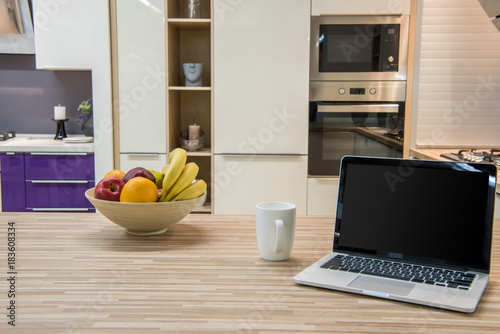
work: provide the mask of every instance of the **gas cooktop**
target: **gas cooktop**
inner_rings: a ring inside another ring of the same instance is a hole
[[[481,162],[482,163],[492,163],[500,167],[500,149],[464,149],[459,151],[456,153],[445,153],[441,154],[441,156],[451,160],[458,161]]]

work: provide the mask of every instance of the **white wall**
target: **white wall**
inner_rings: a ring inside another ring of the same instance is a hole
[[[416,125],[416,133],[411,143],[418,147],[427,146],[433,147],[440,146],[498,146],[500,142],[500,34],[492,24],[477,0],[423,0],[418,2],[422,7],[422,17],[421,36],[416,36],[421,38],[420,49],[417,59],[416,75],[418,94],[414,97],[416,104],[413,109],[416,114],[413,120]]]

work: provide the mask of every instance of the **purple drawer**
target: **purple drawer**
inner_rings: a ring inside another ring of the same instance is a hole
[[[84,194],[87,189],[94,187],[94,183],[93,181],[77,183],[68,182],[44,181],[32,181],[26,180],[26,206],[28,210],[50,211],[45,209],[55,208],[71,208],[71,211],[78,211],[87,208],[94,212],[95,210],[91,203],[86,199]]]
[[[21,212],[26,211],[25,200],[24,163],[24,153],[1,153],[0,156],[1,169],[2,211],[7,212]]]
[[[48,154],[44,153],[27,153],[25,156],[25,164],[26,180],[94,180],[94,155],[91,153],[64,153],[60,154],[52,153]]]

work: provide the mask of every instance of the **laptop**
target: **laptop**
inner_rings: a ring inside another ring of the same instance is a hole
[[[332,252],[296,275],[293,280],[299,284],[331,289],[469,313],[475,311],[489,279],[497,172],[496,166],[488,163],[456,162],[373,157],[345,156],[341,161],[339,189]]]

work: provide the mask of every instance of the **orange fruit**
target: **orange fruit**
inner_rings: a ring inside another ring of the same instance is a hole
[[[104,176],[104,178],[112,177],[116,177],[120,179],[124,179],[123,178],[126,173],[120,170],[114,170],[107,172]]]
[[[143,177],[135,177],[126,182],[121,192],[120,197],[121,202],[145,203],[152,202],[156,202],[158,198],[158,189],[155,183],[148,179]]]

